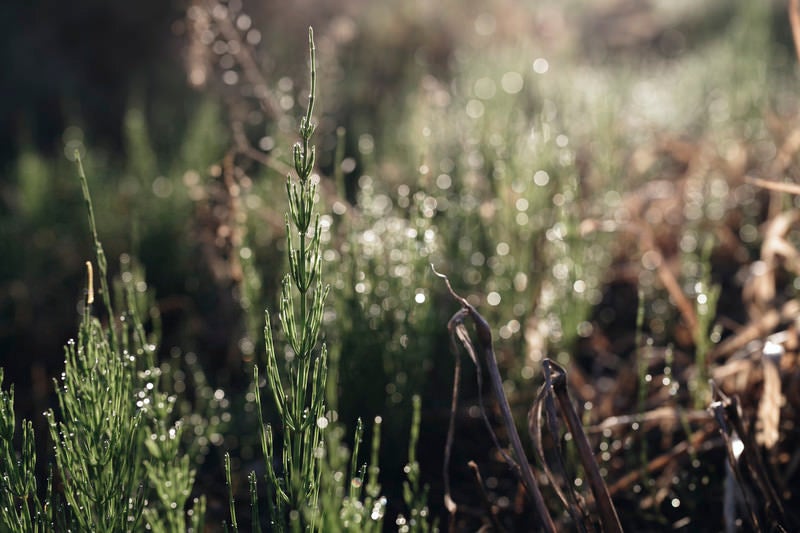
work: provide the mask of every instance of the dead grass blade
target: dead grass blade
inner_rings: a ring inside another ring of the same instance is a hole
[[[791,183],[773,181],[749,176],[745,176],[745,182],[771,191],[788,193],[789,194],[800,195],[800,185]]]
[[[740,453],[739,448],[744,445],[734,429],[728,423],[726,413],[726,404],[724,400],[716,400],[709,406],[709,410],[714,416],[720,428],[720,432],[725,442],[729,466],[734,475],[743,500],[747,510],[747,517],[752,531],[761,531],[758,518],[755,511],[755,505],[747,491],[746,485],[743,480],[741,471],[739,467],[739,459]],[[728,504],[726,512],[726,523],[733,523],[734,517],[730,516],[733,505]],[[731,491],[727,491],[726,501],[732,500]],[[714,388],[714,396],[722,392]]]
[[[572,404],[567,387],[567,374],[563,368],[550,359],[544,359],[543,364],[543,370],[545,378],[544,393],[557,401],[564,421],[577,447],[580,460],[586,475],[598,509],[603,530],[607,532],[622,532],[622,528],[615,508],[606,485],[601,474],[587,437],[584,431],[579,417]],[[556,417],[555,412],[548,416]],[[537,432],[537,428],[529,428]],[[558,439],[557,433],[553,438]],[[555,411],[555,404],[551,409]]]
[[[444,280],[451,295],[462,305],[462,309],[453,316],[448,325],[454,343],[456,337],[476,364],[476,368],[480,368],[477,358],[478,353],[483,356],[489,372],[491,382],[515,458],[511,458],[498,446],[512,469],[522,482],[527,494],[531,499],[537,512],[536,521],[544,531],[555,533],[556,528],[548,511],[530,465],[524,452],[519,434],[516,428],[509,404],[502,386],[502,379],[492,345],[491,328],[487,322],[468,301],[455,292],[446,276],[437,272],[432,266],[433,273]],[[472,319],[476,334],[478,350],[475,349],[465,325],[466,318]],[[497,442],[496,436],[490,425],[481,400],[480,408],[493,439]],[[451,416],[451,422],[455,414],[453,410]]]
[[[546,476],[561,502],[567,510],[573,522],[579,531],[586,532],[585,524],[589,524],[588,513],[579,503],[578,496],[573,488],[563,460],[563,454],[561,444],[561,433],[558,423],[558,416],[552,392],[552,384],[549,380],[550,376],[546,374],[545,378],[546,382],[540,389],[528,414],[528,430],[534,447]],[[557,472],[553,472],[545,455],[542,437],[542,410],[543,404],[546,410],[546,424],[555,446],[554,465]],[[566,484],[566,491],[562,488],[562,484]]]
[[[776,290],[776,273],[783,269],[798,273],[798,265],[800,254],[789,239],[789,233],[797,224],[800,220],[800,214],[793,210],[783,212],[774,216],[764,224],[763,229],[764,236],[760,252],[760,261],[753,263],[750,267],[750,272],[743,289],[743,296],[746,301],[748,313],[751,319],[757,319],[764,314],[765,310],[773,308],[775,304]]]
[[[598,424],[586,428],[587,432],[591,434],[601,433],[607,429],[613,430],[619,428],[628,428],[634,423],[640,424],[643,430],[647,431],[651,426],[659,426],[672,428],[681,424],[683,420],[689,423],[699,423],[711,420],[711,415],[704,410],[690,410],[682,413],[678,408],[670,406],[662,406],[639,414],[612,416],[607,418]]]
[[[780,434],[779,430],[781,410],[783,399],[780,371],[778,366],[780,357],[783,351],[781,346],[771,342],[767,342],[763,350],[761,359],[763,376],[763,383],[762,392],[758,407],[756,431],[756,442],[771,451],[779,440]]]
[[[800,62],[800,0],[790,0],[788,7],[789,16],[796,53]]]
[[[452,449],[455,430],[455,417],[458,405],[458,393],[460,387],[461,362],[456,338],[460,342],[469,356],[476,368],[476,377],[478,388],[478,396],[479,406],[482,418],[495,445],[509,465],[515,465],[515,461],[508,456],[499,442],[486,413],[486,409],[483,400],[483,377],[482,368],[476,354],[467,329],[464,324],[464,320],[468,315],[468,310],[462,308],[448,321],[448,330],[450,334],[451,349],[456,357],[456,362],[454,372],[454,382],[450,416],[443,468],[445,491],[445,505],[451,517],[451,530],[454,530],[455,518],[458,510],[458,505],[452,497],[450,487],[449,473]]]
[[[450,414],[444,454],[443,467],[444,499],[445,506],[450,516],[450,530],[452,531],[454,527],[454,519],[459,507],[452,498],[451,493],[449,470],[454,436],[455,424],[455,416],[457,412],[458,404],[458,395],[460,387],[461,363],[461,359],[458,354],[457,348],[453,346],[453,352],[455,356],[454,375]]]
[[[729,462],[741,491],[748,513],[748,519],[754,531],[762,531],[756,510],[760,507],[753,501],[754,497],[748,490],[745,482],[740,459],[742,455],[749,475],[756,486],[757,492],[764,501],[764,508],[767,522],[772,530],[783,532],[790,531],[782,504],[764,466],[757,446],[751,434],[744,426],[739,402],[736,396],[729,397],[711,381],[713,400],[709,408],[719,426],[721,435],[725,441]]]
[[[491,502],[478,466],[474,461],[469,461],[468,466],[472,470],[476,483],[481,494],[486,514],[489,518],[493,532],[498,533],[505,533],[505,530],[499,522],[496,515],[496,512]]]
[[[800,313],[800,303],[796,300],[789,300],[779,309],[771,309],[767,311],[755,321],[751,321],[748,325],[742,328],[734,335],[726,339],[712,349],[709,355],[709,361],[712,362],[732,354],[738,350],[745,347],[751,341],[762,338],[770,334],[780,323],[794,320]]]
[[[681,441],[670,450],[663,454],[649,461],[644,470],[648,474],[653,474],[663,469],[668,465],[673,463],[677,459],[689,456],[692,450],[697,450],[710,436],[710,431],[700,430],[691,435],[688,440]],[[640,469],[632,471],[618,480],[609,487],[609,493],[613,495],[628,489],[642,478],[644,472]]]

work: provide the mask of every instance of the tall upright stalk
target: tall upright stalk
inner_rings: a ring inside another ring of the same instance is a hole
[[[317,349],[324,304],[329,289],[321,283],[320,224],[319,214],[314,212],[318,187],[312,177],[315,159],[315,148],[310,142],[316,126],[312,121],[316,87],[316,70],[313,31],[309,28],[310,88],[307,109],[299,127],[300,141],[293,146],[293,161],[297,179],[287,176],[286,189],[289,201],[289,212],[286,217],[289,271],[283,278],[279,312],[282,330],[292,354],[287,358],[288,387],[284,388],[274,348],[270,320],[267,312],[265,332],[267,360],[267,379],[283,426],[281,468],[276,467],[272,427],[262,423],[261,434],[267,476],[271,486],[271,522],[276,530],[295,529],[316,530],[319,526],[319,494],[322,458],[324,454],[324,433],[329,421],[325,417],[325,392],[327,373],[327,355],[325,345]],[[261,401],[257,386],[256,400],[261,410]],[[253,374],[258,385],[258,367]]]

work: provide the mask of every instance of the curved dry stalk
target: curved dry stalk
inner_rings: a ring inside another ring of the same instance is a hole
[[[457,334],[465,349],[476,362],[475,350],[471,340],[466,332],[464,321],[467,317],[471,318],[475,328],[480,351],[486,361],[492,384],[515,457],[509,464],[521,480],[536,509],[539,525],[545,531],[554,533],[556,529],[547,509],[538,484],[535,479],[530,465],[524,452],[519,434],[516,428],[509,404],[502,386],[502,379],[492,345],[491,329],[488,323],[467,300],[456,293],[453,289],[446,275],[441,274],[431,265],[433,273],[444,280],[450,293],[463,307],[450,321],[450,325],[458,325]],[[496,436],[491,432],[495,441]]]
[[[505,533],[506,530],[502,526],[498,520],[494,509],[489,498],[479,467],[474,461],[469,461],[468,464],[474,475],[476,484],[481,495],[485,511],[491,523],[492,530],[498,533]]]
[[[790,0],[788,7],[789,18],[792,30],[793,39],[798,60],[800,60],[800,0]]]
[[[546,373],[545,378],[546,382],[540,389],[528,414],[528,432],[545,473],[557,495],[569,514],[579,532],[586,532],[585,523],[588,523],[586,510],[579,504],[574,491],[569,488],[565,492],[560,485],[562,481],[568,479],[560,441],[560,431],[555,403],[553,399],[552,386],[550,375]],[[555,459],[555,467],[561,477],[560,481],[550,467],[546,459],[542,437],[542,405],[546,408],[546,422],[556,448]]]
[[[760,530],[758,516],[754,510],[759,506],[748,497],[740,460],[743,456],[745,466],[764,501],[764,508],[768,522],[775,531],[786,532],[797,528],[790,528],[782,503],[761,459],[760,453],[751,433],[744,425],[741,412],[741,407],[737,396],[728,396],[711,380],[712,395],[714,400],[708,408],[717,422],[726,445],[728,460],[743,494],[751,525],[756,531]]]
[[[545,377],[544,394],[553,397],[557,400],[563,417],[577,447],[580,459],[589,482],[590,487],[595,498],[603,527],[605,531],[622,533],[622,529],[618,516],[607,487],[603,479],[580,420],[571,402],[567,388],[566,371],[560,366],[550,359],[544,359],[543,364],[543,370]],[[555,417],[555,413],[551,412],[548,416]],[[555,411],[554,403],[551,411]],[[557,433],[553,437],[557,439]]]

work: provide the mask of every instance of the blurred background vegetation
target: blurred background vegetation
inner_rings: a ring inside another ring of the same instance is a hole
[[[508,395],[523,417],[538,384],[541,358],[551,356],[585,380],[575,385],[589,424],[636,409],[637,289],[647,302],[643,329],[655,345],[675,347],[674,365],[690,368],[695,344],[658,267],[667,264],[690,300],[704,271],[703,246],[712,241],[711,278],[723,288],[717,315],[745,323],[741,270],[757,258],[767,206],[758,190],[742,181],[742,175],[774,167],[782,140],[797,122],[796,68],[784,4],[764,1],[458,1],[301,0],[296,2],[172,0],[54,2],[5,2],[0,12],[4,72],[0,95],[0,364],[17,387],[18,411],[43,429],[54,377],[63,369],[63,347],[78,324],[85,262],[92,254],[71,153],[82,151],[93,194],[99,230],[115,273],[140,264],[147,279],[136,290],[151,292],[162,335],[161,360],[187,362],[197,377],[175,374],[176,391],[193,392],[230,402],[213,440],[200,448],[197,461],[205,462],[195,490],[209,494],[209,523],[225,516],[220,454],[231,448],[238,466],[253,461],[257,446],[249,366],[263,355],[263,308],[275,312],[284,262],[284,180],[307,92],[306,27],[314,26],[318,51],[318,164],[322,181],[325,275],[332,284],[323,333],[338,368],[338,416],[352,428],[357,418],[383,417],[382,473],[391,508],[399,500],[413,393],[422,394],[421,467],[436,512],[441,512],[441,455],[449,409],[453,362],[445,325],[456,308],[430,270],[431,262],[492,322]],[[636,528],[696,516],[723,505],[718,495],[692,499],[678,489],[643,512],[633,490],[619,495],[625,525]],[[454,454],[460,498],[479,505],[465,461],[490,462],[492,445],[473,407],[475,390],[468,385]],[[690,406],[687,377],[666,401]],[[495,465],[492,493],[503,494],[510,479]],[[685,486],[700,486],[705,472],[689,473]],[[627,459],[607,467],[612,476],[632,466]],[[780,287],[793,294],[793,277]]]

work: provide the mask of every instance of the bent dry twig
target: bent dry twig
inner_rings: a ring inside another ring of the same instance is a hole
[[[727,449],[728,461],[743,495],[748,514],[749,525],[755,530],[762,530],[756,510],[761,507],[766,515],[766,521],[774,531],[783,532],[796,530],[796,524],[789,524],[782,503],[761,459],[759,451],[751,432],[744,425],[741,412],[741,407],[737,396],[727,396],[712,380],[711,385],[714,400],[708,408],[718,424]],[[763,507],[748,496],[741,460],[743,458],[746,469],[757,488],[757,492],[763,500]]]
[[[519,434],[516,428],[509,404],[503,390],[501,377],[492,345],[491,328],[487,322],[468,301],[455,292],[446,276],[437,272],[432,266],[433,273],[444,280],[450,293],[463,307],[451,320],[449,326],[453,334],[457,336],[478,367],[476,351],[463,323],[468,316],[473,322],[477,337],[479,352],[485,358],[492,384],[515,458],[506,456],[506,460],[522,482],[536,509],[538,522],[543,531],[556,532],[556,527],[549,514],[539,487],[534,477],[533,472],[524,452]],[[448,444],[452,444],[452,435],[448,433]],[[449,460],[449,445],[444,454]],[[452,504],[448,491],[446,501]],[[454,405],[457,393],[454,389]],[[481,409],[485,416],[485,411],[481,404]],[[451,431],[453,413],[451,411]],[[492,431],[492,435],[496,442],[496,437]]]
[[[469,461],[468,464],[473,473],[477,487],[481,495],[482,501],[493,530],[498,533],[505,533],[505,530],[499,522],[496,515],[496,511],[491,502],[478,466],[474,461]]]
[[[548,371],[545,375],[545,383],[540,389],[528,414],[528,425],[529,435],[543,468],[544,472],[562,504],[567,510],[578,531],[584,533],[588,530],[583,522],[588,522],[588,517],[585,508],[576,496],[575,492],[567,481],[566,491],[561,486],[568,478],[566,467],[564,463],[560,437],[561,433],[558,423],[558,418],[554,398],[551,376]],[[547,428],[552,437],[555,449],[555,456],[554,465],[556,472],[553,472],[545,456],[544,445],[542,437],[542,410],[543,404],[545,408]]]
[[[604,531],[621,533],[622,529],[618,516],[579,418],[571,402],[567,388],[566,371],[550,359],[544,359],[543,364],[545,382],[531,411],[528,420],[537,421],[536,425],[530,424],[529,430],[537,446],[538,451],[543,461],[544,455],[541,446],[541,438],[537,434],[541,426],[538,422],[543,399],[547,409],[548,427],[552,434],[554,441],[558,442],[559,435],[556,424],[555,399],[558,404],[567,427],[578,449],[579,456],[595,499]],[[559,494],[574,520],[578,521],[579,511],[574,494],[570,490],[570,502],[566,501],[563,495]],[[559,450],[559,468],[564,470]]]

